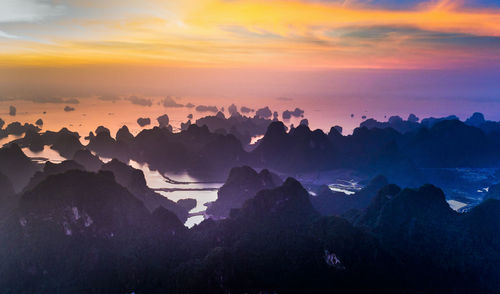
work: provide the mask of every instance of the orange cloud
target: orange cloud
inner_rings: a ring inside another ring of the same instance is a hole
[[[433,2],[413,9],[395,10],[322,2],[280,1],[257,1],[187,0],[181,4],[166,8],[156,1],[149,3],[146,12],[140,13],[136,7],[114,17],[94,17],[56,20],[45,28],[43,23],[24,27],[24,32],[46,41],[42,42],[34,38],[22,38],[23,29],[14,35],[22,37],[15,39],[0,38],[0,64],[6,66],[34,65],[41,66],[85,64],[140,64],[170,66],[225,67],[255,66],[276,67],[295,69],[317,68],[429,68],[477,63],[489,58],[496,59],[499,49],[496,38],[500,38],[500,13],[499,9],[466,8],[451,1]],[[395,28],[384,33],[382,37],[373,34],[373,28]],[[366,32],[355,37],[345,32],[352,28]],[[463,45],[466,40],[481,41],[472,47]],[[153,14],[154,8],[158,5],[158,12]],[[98,9],[105,9],[101,3]],[[412,28],[405,31],[399,28]]]

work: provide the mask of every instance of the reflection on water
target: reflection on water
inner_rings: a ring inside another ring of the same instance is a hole
[[[143,171],[147,186],[162,195],[173,201],[190,198],[195,199],[198,204],[189,213],[196,214],[188,218],[185,224],[188,228],[203,221],[204,217],[203,213],[207,208],[204,204],[217,200],[217,189],[221,187],[223,183],[208,183],[200,182],[185,172],[179,173],[171,173],[165,174],[166,178],[157,171],[151,170],[147,164],[141,164],[130,159],[129,165],[135,168]],[[44,146],[43,150],[39,152],[34,152],[24,147],[22,151],[35,162],[43,164],[49,161],[54,163],[58,163],[67,160],[49,146]],[[111,158],[107,158],[99,157],[105,163],[111,161]],[[158,191],[158,189],[170,189],[175,191]],[[209,190],[203,190],[193,191],[187,189],[211,189]]]
[[[465,203],[454,200],[447,200],[447,202],[452,209],[456,211],[461,211],[459,210],[467,206],[467,204]]]
[[[58,152],[52,149],[48,146],[46,145],[42,151],[36,152],[31,151],[29,148],[23,148],[22,150],[25,154],[25,155],[29,157],[34,161],[41,164],[45,164],[48,160],[49,161],[53,163],[60,163],[65,160],[67,159],[63,157],[58,153]]]
[[[260,141],[264,136],[264,134],[260,135],[259,135],[251,137],[250,145],[253,145]]]
[[[0,148],[4,145],[14,140],[24,137],[24,135],[8,135],[7,137],[1,138],[0,139]]]
[[[330,184],[328,185],[329,189],[335,192],[340,192],[344,193],[348,195],[352,195],[354,194],[362,188],[359,184],[359,183],[353,180],[343,180],[339,179],[335,182],[337,183]]]
[[[132,160],[130,160],[129,165],[135,168],[143,171],[148,187],[157,190],[158,193],[173,201],[190,198],[195,199],[197,203],[196,207],[189,212],[193,214],[203,213],[206,209],[205,203],[216,201],[217,197],[217,189],[221,187],[223,183],[209,183],[199,182],[199,180],[190,176],[187,172],[173,173],[166,173],[164,177],[160,172],[151,170],[147,164],[142,164]],[[191,227],[202,222],[205,216],[201,214],[189,217],[185,224],[187,227]],[[211,189],[207,190],[191,191],[186,189]],[[171,189],[174,191],[161,191],[158,189]],[[171,181],[166,181],[168,177]]]
[[[145,176],[148,187],[155,189],[217,189],[221,187],[223,183],[205,182],[201,182],[197,179],[191,176],[187,172],[183,172],[173,173],[174,172],[165,173],[164,176],[157,171],[150,170],[148,164],[142,164],[132,160],[130,160],[129,165],[137,169],[141,169]]]
[[[185,221],[185,226],[189,228],[192,228],[193,226],[198,224],[202,222],[205,218],[203,215],[196,215],[187,219],[186,223]]]

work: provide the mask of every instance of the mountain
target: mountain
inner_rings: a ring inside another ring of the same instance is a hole
[[[17,144],[9,144],[11,145],[1,148],[0,149],[0,173],[2,173],[9,178],[10,182],[13,184],[15,191],[20,191],[28,182],[32,176],[39,168],[34,162],[33,162],[25,155]]]
[[[63,157],[68,158],[72,158],[75,152],[83,148],[83,146],[79,140],[80,137],[78,133],[69,131],[67,128],[62,128],[59,132],[48,131],[44,132],[46,133],[39,134],[37,130],[36,132],[31,131],[27,131],[24,137],[20,139],[13,141],[13,143],[18,144],[21,148],[27,147],[33,151],[41,151],[45,145],[51,146],[51,149],[58,151]]]
[[[271,189],[281,185],[282,181],[278,176],[273,174],[267,170],[263,170],[259,173],[250,167],[246,166],[232,168],[226,181],[222,187],[218,191],[218,196],[216,201],[210,204],[207,210],[207,213],[218,218],[223,218],[228,216],[232,208],[241,208],[241,207],[245,201],[253,197],[259,191],[265,189]]]
[[[75,153],[73,159],[76,162],[84,166],[87,171],[97,172],[101,167],[104,163],[100,160],[98,156],[93,155],[88,149],[83,149],[76,152]]]
[[[115,159],[105,164],[101,168],[102,171],[111,171],[114,175],[116,182],[125,187],[151,211],[153,211],[161,206],[176,214],[181,221],[186,221],[188,214],[188,210],[174,202],[150,189],[146,184],[145,178],[143,172]]]
[[[413,287],[416,292],[429,288],[433,288],[439,292],[456,291],[465,293],[478,291],[483,292],[496,292],[500,284],[497,278],[500,273],[498,269],[500,264],[500,242],[496,233],[500,228],[500,222],[498,218],[500,211],[500,201],[491,199],[481,204],[466,213],[458,214],[449,207],[441,190],[431,185],[425,185],[417,189],[400,189],[396,186],[390,185],[383,188],[369,207],[358,217],[352,218],[355,225],[371,232],[379,239],[383,247],[395,253],[407,267],[412,268],[422,279],[422,283]]]
[[[149,164],[150,168],[158,170],[162,172],[187,170],[191,175],[208,180],[219,180],[227,175],[231,167],[235,166],[244,161],[246,153],[244,151],[240,142],[232,135],[223,135],[211,133],[207,127],[200,127],[191,124],[187,130],[177,133],[172,133],[168,129],[155,127],[149,130],[144,130],[136,136],[134,142],[131,146],[131,157],[138,162],[145,162]]]
[[[378,176],[371,180],[369,184],[359,191],[352,195],[348,195],[344,193],[331,191],[326,185],[318,192],[316,196],[310,196],[311,202],[315,209],[323,215],[335,215],[339,216],[342,215],[350,210],[362,210],[369,206],[377,194],[380,189],[388,184],[388,182],[386,178],[382,176]]]
[[[220,112],[214,116],[207,116],[196,120],[196,124],[201,127],[206,125],[210,131],[215,132],[219,130],[224,130],[225,133],[234,135],[245,146],[249,144],[252,137],[264,134],[268,126],[272,121],[272,120],[256,116],[255,118],[243,116],[237,112],[234,112],[228,119]]]
[[[500,161],[500,155],[497,150],[499,146],[482,131],[475,127],[467,125],[457,120],[446,120],[437,123],[429,129],[425,128],[419,129],[416,133],[411,136],[407,136],[401,144],[401,149],[404,154],[415,162],[417,166],[431,168],[454,167],[488,167],[493,166]]]
[[[222,293],[326,293],[334,291],[343,293],[385,289],[389,292],[401,290],[397,263],[380,247],[375,239],[355,228],[346,221],[336,217],[319,217],[310,204],[307,191],[295,180],[289,177],[282,186],[258,192],[256,196],[246,201],[242,208],[233,212],[229,218],[219,221],[207,220],[190,230],[189,250],[203,256],[199,260],[187,262],[179,266],[174,273],[174,279],[178,282],[170,284],[169,293],[195,293],[199,292]],[[365,283],[355,282],[361,280]]]
[[[72,160],[66,160],[58,164],[47,161],[44,166],[42,171],[37,171],[30,180],[24,189],[25,192],[32,189],[48,177],[52,175],[61,174],[71,170],[80,170],[82,171],[86,169],[83,166]]]
[[[321,170],[334,167],[337,159],[337,153],[334,147],[326,135],[320,130],[311,131],[307,125],[301,125],[287,133],[286,128],[282,122],[273,122],[269,126],[259,145],[251,153],[252,158],[254,158],[255,165],[263,166],[276,169],[277,170],[290,172],[316,170]]]
[[[65,173],[49,176],[34,188],[22,195],[18,207],[5,225],[0,227],[0,238],[3,246],[0,250],[2,261],[0,268],[0,285],[4,291],[20,293],[54,291],[59,290],[65,292],[131,292],[130,288],[137,287],[137,279],[143,280],[148,266],[152,264],[154,248],[169,247],[176,242],[173,237],[182,235],[185,230],[179,220],[173,215],[161,210],[157,211],[152,215],[129,191],[115,182],[111,172],[92,173],[73,170]],[[160,253],[154,257],[162,259],[164,265],[169,263]]]
[[[8,215],[13,208],[17,205],[17,198],[13,186],[8,177],[0,173],[0,225]]]
[[[89,136],[89,143],[86,147],[90,150],[94,151],[100,156],[110,158],[117,158],[123,161],[127,161],[130,157],[129,152],[129,147],[130,141],[127,133],[128,129],[124,129],[123,126],[118,132],[121,141],[117,141],[111,137],[109,130],[102,130],[96,129],[96,136]]]

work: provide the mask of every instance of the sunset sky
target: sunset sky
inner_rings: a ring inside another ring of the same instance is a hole
[[[4,87],[14,88],[27,83],[36,88],[37,83],[53,84],[57,81],[71,86],[76,80],[96,89],[113,88],[126,81],[147,82],[154,89],[160,89],[159,84],[170,82],[157,77],[175,76],[187,90],[189,82],[200,83],[207,77],[212,83],[215,75],[226,82],[245,73],[241,79],[253,80],[275,71],[291,75],[300,72],[317,72],[347,70],[379,71],[400,70],[406,72],[432,70],[459,72],[459,80],[467,79],[464,71],[498,74],[497,68],[500,64],[500,1],[494,0],[438,1],[396,0],[339,1],[303,0],[298,1],[194,0],[172,1],[114,0],[0,0],[0,73]],[[295,79],[286,77],[289,83]]]

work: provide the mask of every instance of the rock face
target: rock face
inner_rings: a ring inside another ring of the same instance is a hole
[[[247,166],[232,168],[224,185],[219,189],[217,200],[211,204],[207,210],[207,213],[213,216],[223,218],[228,216],[232,208],[241,208],[241,207],[245,201],[253,197],[259,191],[265,189],[271,189],[281,185],[282,181],[278,176],[273,174],[267,170],[263,170],[259,173]]]
[[[13,184],[15,191],[20,191],[28,182],[33,175],[39,168],[36,164],[29,159],[22,151],[17,144],[12,144],[6,147],[0,148],[0,173],[2,173],[9,178],[10,182]]]
[[[125,187],[151,211],[153,211],[161,206],[176,214],[179,219],[184,222],[187,218],[188,210],[174,202],[159,194],[147,187],[143,172],[139,169],[135,169],[123,163],[116,159],[104,164],[100,170],[113,172],[116,182]]]

